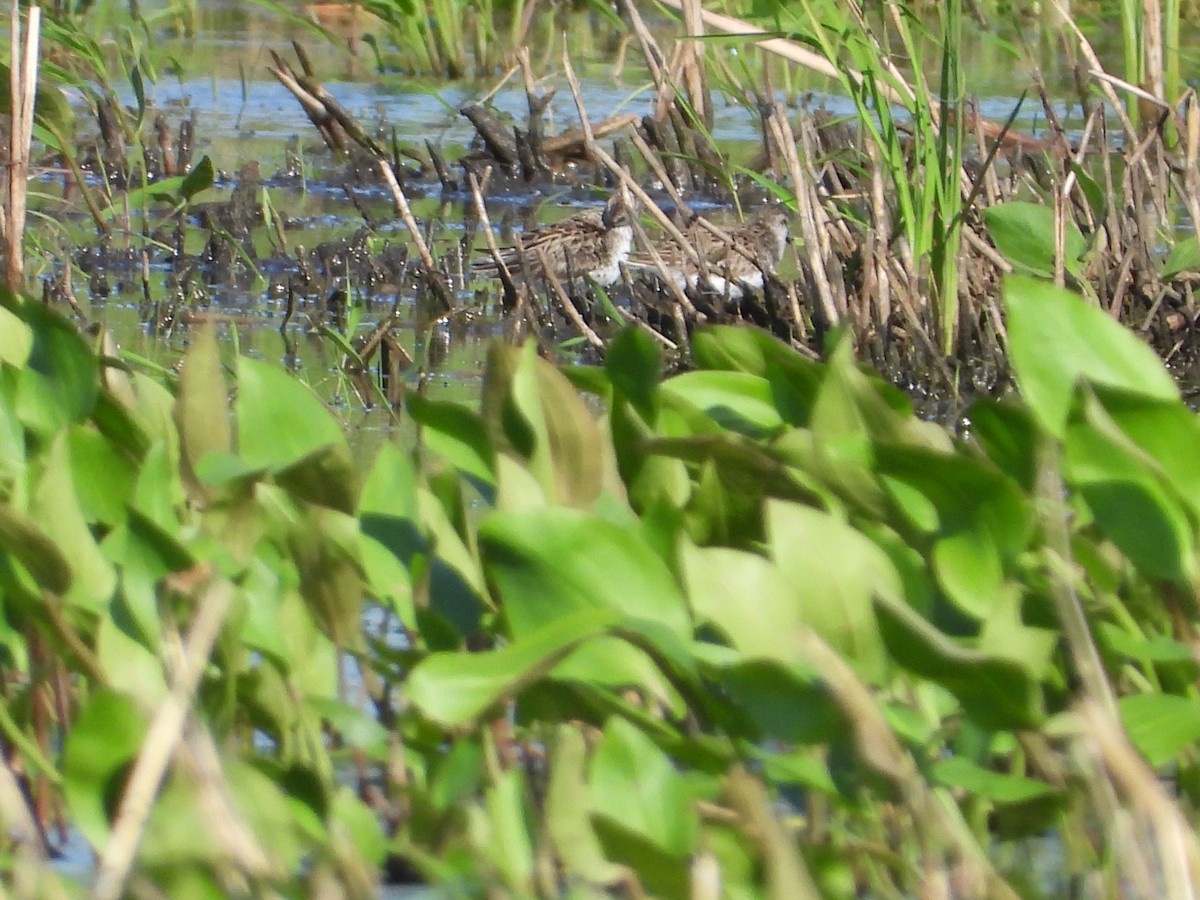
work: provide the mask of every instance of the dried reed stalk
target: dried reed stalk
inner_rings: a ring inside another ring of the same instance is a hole
[[[14,2],[11,13],[11,32],[10,101],[11,118],[9,151],[10,163],[8,176],[4,233],[7,253],[6,282],[10,291],[19,292],[24,288],[24,235],[27,205],[27,185],[38,70],[41,8],[35,5],[29,7],[23,45],[20,6]]]
[[[91,897],[95,900],[116,900],[121,897],[153,805],[169,764],[181,740],[193,699],[211,652],[233,599],[233,586],[225,580],[215,578],[197,592],[195,616],[185,642],[175,635],[175,642],[163,641],[164,665],[170,679],[170,690],[155,712],[140,752],[131,770],[117,813],[110,838],[98,860],[96,877]]]

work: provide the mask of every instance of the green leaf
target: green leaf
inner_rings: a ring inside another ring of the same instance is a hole
[[[1001,805],[1007,804],[1024,803],[1037,798],[1057,793],[1056,789],[1045,783],[1034,779],[995,772],[965,758],[956,756],[937,760],[931,766],[931,777],[934,782],[945,786],[964,790],[973,796]]]
[[[938,683],[950,691],[962,703],[965,713],[982,727],[993,729],[1036,728],[1043,718],[1041,690],[1028,669],[1013,660],[983,653],[957,644],[926,621],[903,601],[892,600],[881,594],[875,597],[881,633],[895,661],[916,674]]]
[[[407,408],[415,420],[423,426],[421,438],[425,446],[464,473],[488,485],[495,485],[494,455],[484,422],[477,415],[458,403],[431,401],[414,392],[409,392],[406,397]]]
[[[876,447],[878,471],[919,491],[937,513],[932,558],[934,571],[944,592],[958,607],[977,619],[986,619],[1003,580],[1031,539],[1034,519],[1033,508],[1015,483],[986,464],[961,454],[933,453],[923,449],[887,445]]]
[[[479,526],[479,544],[487,576],[503,600],[506,617],[513,634],[519,637],[578,610],[597,608],[617,612],[627,617],[658,622],[682,639],[690,636],[690,622],[682,594],[666,564],[637,533],[599,517],[562,507],[492,515]]]
[[[647,422],[654,421],[655,399],[662,368],[662,351],[660,345],[643,329],[630,324],[615,335],[611,341],[605,357],[605,370],[613,387],[629,400]]]
[[[1052,275],[1054,270],[1054,239],[1055,229],[1053,208],[1044,204],[1021,201],[1011,201],[990,206],[984,212],[984,219],[988,232],[1000,253],[1018,268],[1042,275]],[[1082,258],[1087,249],[1087,242],[1075,224],[1068,219],[1065,223],[1064,270],[1078,278],[1083,268]]]
[[[350,448],[343,443],[334,443],[314,451],[291,464],[276,471],[275,481],[296,499],[351,515],[356,509],[359,491],[358,478],[358,467]]]
[[[280,367],[241,356],[237,363],[238,391],[235,405],[238,429],[238,450],[249,466],[279,471],[285,469],[312,453],[331,444],[346,445],[343,432],[316,394],[296,380]]]
[[[884,678],[888,665],[872,602],[874,597],[902,598],[901,581],[893,563],[880,547],[841,519],[817,509],[783,501],[767,501],[766,518],[770,555],[788,579],[796,595],[804,621],[846,659],[865,680],[877,684]]]
[[[60,595],[69,589],[72,579],[71,565],[55,541],[41,530],[33,520],[19,513],[6,504],[0,504],[0,547],[12,555],[33,577],[40,587]]]
[[[337,699],[324,697],[308,697],[305,703],[334,729],[348,745],[362,751],[367,758],[376,761],[387,760],[389,749],[388,731],[372,716],[363,710]]]
[[[71,586],[64,597],[69,602],[97,612],[108,603],[116,586],[116,573],[100,551],[81,509],[71,472],[67,432],[60,432],[51,444],[36,482],[30,502],[30,515],[42,523],[46,535],[60,547],[70,548]]]
[[[476,718],[501,699],[516,694],[525,686],[541,678],[572,649],[584,640],[607,632],[619,623],[619,616],[608,610],[584,610],[562,618],[500,649],[484,653],[440,652],[429,655],[413,669],[406,683],[406,698],[428,718],[446,727],[457,727]]]
[[[801,598],[781,569],[770,560],[747,552],[721,547],[698,548],[688,541],[681,550],[681,562],[690,604],[699,622],[717,628],[744,660],[771,659],[790,667],[797,660],[799,648],[795,633],[796,626],[804,621]],[[730,603],[730,597],[754,597],[754,603]]]
[[[775,406],[770,383],[764,378],[740,372],[694,371],[673,377],[662,384],[659,390],[669,396],[682,400],[703,411],[724,428],[753,437],[765,437],[783,426],[783,420]]]
[[[68,733],[63,752],[64,790],[73,823],[97,850],[102,852],[106,844],[111,820],[121,796],[127,771],[139,751],[147,730],[147,725],[132,698],[116,692],[100,690],[89,697]]]
[[[1011,275],[1004,279],[1004,296],[1008,311],[1010,358],[1021,391],[1037,419],[1053,436],[1062,437],[1078,380],[1083,380],[1164,401],[1179,400],[1179,391],[1155,351],[1105,313],[1069,291],[1027,277]]]
[[[227,391],[217,345],[215,327],[210,323],[195,330],[184,358],[174,410],[174,420],[180,437],[181,455],[184,464],[193,476],[202,457],[209,453],[229,453],[232,448],[231,427]]]
[[[383,863],[389,849],[389,842],[383,831],[380,821],[375,812],[348,787],[342,786],[335,792],[331,812],[332,832],[336,840],[344,841],[372,870],[377,870]]]
[[[688,785],[667,756],[639,728],[619,717],[609,719],[591,762],[589,784],[594,821],[609,826],[608,833],[615,827],[625,831],[650,844],[673,859],[682,860],[693,850],[699,832],[699,822]],[[638,870],[643,876],[653,878],[656,873]]]
[[[533,896],[532,881],[534,860],[533,845],[525,815],[524,804],[525,785],[522,768],[511,768],[501,774],[485,792],[485,803],[491,826],[491,839],[488,843],[488,851],[507,883],[518,896]]]
[[[133,462],[126,454],[120,452],[100,433],[90,428],[75,425],[70,431],[68,437],[72,481],[76,486],[79,503],[85,519],[89,522],[100,522],[111,527],[125,519],[126,505],[130,502],[136,482],[136,470]]]
[[[621,867],[607,860],[590,820],[586,798],[588,789],[585,777],[586,744],[578,727],[561,723],[556,730],[550,757],[551,763],[549,784],[546,799],[546,828],[567,873],[578,876],[594,884],[603,885],[613,884],[623,876]]]
[[[1162,766],[1186,748],[1192,747],[1200,738],[1200,704],[1193,699],[1169,694],[1138,694],[1122,697],[1118,702],[1121,718],[1134,745],[1154,767]]]
[[[569,380],[546,361],[537,356],[532,341],[523,348],[506,347],[497,342],[490,347],[483,397],[483,417],[495,451],[521,460],[547,500],[586,509],[595,503],[603,485],[604,469],[599,425]],[[502,476],[499,505],[503,508],[518,508],[529,504],[527,491],[514,491]],[[510,480],[521,474],[509,468]]]
[[[1064,443],[1064,479],[1077,488],[1095,517],[1096,526],[1122,550],[1145,574],[1187,585],[1200,575],[1200,562],[1196,555],[1196,532],[1191,520],[1159,469],[1123,434],[1090,392],[1085,393],[1076,414],[1068,421]]]
[[[190,200],[197,194],[209,188],[214,184],[215,176],[213,164],[206,154],[199,160],[185,176],[179,188],[179,194],[183,200]]]
[[[34,336],[29,325],[8,308],[0,305],[0,362],[21,369],[27,362],[33,346]]]
[[[46,437],[68,424],[83,421],[94,408],[99,388],[97,357],[74,326],[40,303],[27,303],[22,308],[22,313],[32,330],[33,342],[26,366],[22,371],[19,383],[18,407],[21,420],[32,430]]]
[[[479,789],[485,776],[484,751],[477,739],[460,738],[454,742],[449,751],[439,760],[431,781],[429,797],[435,808],[441,811],[451,810]]]
[[[1182,240],[1177,241],[1173,244],[1167,257],[1162,262],[1160,266],[1160,277],[1167,281],[1184,272],[1191,272],[1200,271],[1200,243],[1193,234]]]

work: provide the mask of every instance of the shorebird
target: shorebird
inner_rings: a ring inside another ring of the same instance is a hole
[[[757,291],[762,289],[766,273],[773,273],[782,258],[789,239],[788,214],[783,208],[765,205],[755,211],[744,226],[728,230],[728,242],[695,222],[683,232],[705,264],[701,267],[673,241],[664,241],[656,248],[663,261],[666,274],[679,288],[691,288],[700,285],[704,290],[722,295],[732,300],[740,299],[747,290]],[[630,267],[644,270],[659,271],[649,254],[637,254],[629,262]]]
[[[628,258],[633,239],[633,212],[619,189],[611,197],[602,211],[593,209],[581,212],[559,222],[543,226],[521,235],[520,247],[501,248],[499,257],[510,270],[523,265],[533,277],[550,274],[563,281],[588,275],[602,286],[612,285],[620,276],[620,265]],[[499,270],[495,260],[489,258],[473,261],[472,270],[480,274],[495,276]]]

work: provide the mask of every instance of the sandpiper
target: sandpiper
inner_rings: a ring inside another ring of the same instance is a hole
[[[706,228],[694,223],[683,232],[704,262],[702,268],[672,240],[664,241],[656,248],[663,262],[667,275],[681,288],[701,286],[704,290],[720,294],[732,300],[740,299],[747,290],[762,290],[766,273],[773,273],[782,258],[789,239],[788,215],[784,209],[774,206],[764,206],[756,210],[744,226],[728,230],[728,242],[719,238]],[[647,254],[639,254],[629,260],[632,268],[657,271],[657,267]]]
[[[633,239],[633,212],[619,189],[611,197],[603,210],[586,210],[559,222],[543,226],[521,235],[520,250],[514,247],[500,249],[500,258],[510,270],[523,265],[533,277],[551,274],[561,281],[588,275],[602,286],[612,285],[620,276],[620,265],[628,258]],[[494,276],[499,271],[494,259],[475,260],[471,268],[477,273]]]

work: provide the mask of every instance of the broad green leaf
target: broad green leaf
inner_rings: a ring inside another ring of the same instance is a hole
[[[1176,241],[1171,247],[1169,254],[1162,262],[1160,268],[1160,277],[1168,282],[1181,273],[1200,271],[1200,243],[1194,233],[1181,240]]]
[[[73,823],[97,850],[103,851],[107,841],[110,823],[121,797],[128,768],[138,754],[147,730],[147,725],[132,698],[114,691],[99,690],[89,697],[68,732],[63,752],[64,791]]]
[[[1200,450],[1200,418],[1182,401],[1163,402],[1138,395],[1096,387],[1094,391],[1096,398],[1126,438],[1152,458],[1162,471],[1196,518],[1200,520],[1200,468],[1193,463]]]
[[[511,768],[501,774],[485,791],[485,805],[490,821],[492,838],[487,849],[495,864],[517,896],[531,896],[534,859],[533,844],[526,819],[524,807],[525,782],[522,768]]]
[[[1200,704],[1195,699],[1162,693],[1129,695],[1120,699],[1118,705],[1122,720],[1135,747],[1145,756],[1152,766],[1162,766],[1186,748],[1193,747],[1200,738]]]
[[[0,504],[0,548],[11,554],[33,577],[40,587],[61,595],[70,588],[72,581],[72,570],[69,562],[54,539],[41,530],[33,519],[22,515],[5,504]]]
[[[937,760],[931,767],[932,780],[947,787],[961,789],[973,796],[999,804],[1022,803],[1058,792],[1054,788],[1044,782],[1029,778],[992,771],[962,757],[955,756]]]
[[[193,476],[202,457],[209,453],[229,453],[232,448],[232,440],[227,391],[217,345],[215,328],[211,323],[197,329],[193,334],[184,359],[174,411],[174,418],[180,438],[181,457],[187,471]]]
[[[605,370],[613,387],[631,402],[640,415],[648,422],[654,422],[655,398],[662,368],[662,349],[643,329],[630,325],[621,330],[610,342],[605,358]]]
[[[1040,275],[1052,275],[1054,270],[1054,209],[1045,204],[1022,201],[1010,201],[985,208],[984,219],[988,232],[1000,253],[1018,268]],[[1087,242],[1075,224],[1068,219],[1065,223],[1064,269],[1071,274],[1079,277],[1083,268],[1082,258],[1087,249]]]
[[[407,407],[414,420],[422,425],[422,440],[425,446],[464,473],[486,484],[495,484],[493,453],[484,423],[477,415],[458,403],[431,401],[414,392],[408,392],[406,399]]]
[[[275,482],[297,499],[348,514],[353,513],[357,504],[359,489],[358,469],[352,453],[344,443],[334,443],[309,453],[290,465],[276,471]]]
[[[588,788],[585,777],[586,745],[578,727],[559,723],[550,756],[551,766],[545,806],[546,827],[556,852],[568,874],[578,876],[593,884],[606,885],[615,883],[622,875],[622,868],[608,860],[591,824],[587,805],[580,800],[587,795]]]
[[[430,800],[439,811],[449,811],[479,789],[485,776],[485,765],[484,751],[478,739],[461,738],[455,741],[450,749],[438,761],[430,786]]]
[[[12,311],[0,305],[0,362],[18,368],[23,367],[27,362],[34,343],[34,337],[30,326]]]
[[[681,860],[691,853],[698,835],[699,824],[690,789],[669,758],[637,727],[621,718],[615,716],[609,720],[591,761],[589,783],[593,820],[610,827],[601,833],[601,840],[615,826],[649,843],[670,857]],[[652,873],[640,871],[643,876],[653,877]]]
[[[1027,277],[1011,275],[1004,279],[1004,295],[1008,313],[1010,358],[1021,391],[1040,424],[1056,437],[1062,437],[1078,380],[1083,380],[1167,402],[1179,400],[1179,391],[1155,351],[1105,313],[1069,291]]]
[[[561,618],[499,649],[484,653],[440,652],[429,655],[413,669],[406,683],[406,698],[428,718],[446,727],[456,727],[472,720],[503,698],[515,695],[525,686],[541,678],[571,650],[581,642],[610,630],[619,622],[619,617],[609,610],[584,610]]]
[[[880,594],[876,598],[880,629],[892,658],[903,667],[948,689],[963,705],[964,712],[982,727],[994,729],[1037,728],[1043,717],[1041,689],[1026,667],[1009,659],[990,655],[956,644],[952,639],[935,628],[901,600],[897,601]]]
[[[93,410],[99,388],[97,357],[73,325],[41,303],[27,303],[22,308],[22,314],[33,332],[33,343],[26,366],[22,371],[19,383],[18,406],[20,417],[31,430],[48,437],[59,428],[85,419]]]
[[[205,155],[196,163],[183,179],[179,191],[181,199],[190,200],[197,194],[213,186],[215,174],[213,165],[209,157]]]
[[[42,470],[37,477],[30,504],[30,515],[42,523],[46,535],[60,547],[70,548],[71,585],[65,596],[69,602],[97,612],[110,600],[116,585],[116,573],[100,551],[85,519],[77,497],[70,464],[67,432],[60,432],[42,459]]]
[[[532,341],[523,348],[507,347],[496,341],[489,352],[482,407],[488,433],[497,452],[509,452],[525,462],[529,472],[547,498],[569,506],[589,508],[600,493],[604,475],[600,428],[573,386],[557,369],[537,356]],[[507,501],[508,484],[500,477],[501,496],[498,505],[503,508],[521,506]]]
[[[648,699],[652,699],[673,715],[682,717],[688,712],[683,700],[660,669],[644,650],[618,637],[601,636],[585,642],[573,650],[550,671],[551,678],[608,688],[615,693],[635,687]]]
[[[526,635],[555,620],[581,609],[596,608],[617,612],[628,617],[659,622],[683,639],[691,634],[684,597],[666,564],[636,533],[597,516],[559,507],[527,512],[490,515],[479,527],[479,543],[486,573],[502,599],[507,620],[514,636]]]
[[[873,607],[874,596],[902,597],[900,577],[889,557],[871,540],[839,518],[816,509],[789,502],[769,500],[766,509],[769,553],[796,593],[801,615],[806,624],[846,658],[863,679],[875,684],[884,678],[888,665]]]
[[[741,372],[717,371],[695,371],[676,376],[662,383],[659,391],[684,401],[701,410],[726,429],[751,436],[764,437],[781,428],[784,423],[774,404],[770,384],[766,379]]]
[[[237,364],[237,398],[235,404],[239,452],[250,466],[279,471],[287,468],[317,450],[331,444],[344,445],[345,439],[341,429],[320,400],[311,389],[297,381],[282,368],[241,356]]]
[[[772,659],[788,667],[799,662],[799,643],[796,632],[804,621],[801,597],[779,567],[766,558],[742,551],[720,547],[699,548],[687,541],[681,551],[682,570],[691,606],[699,622],[716,627],[739,653],[742,660]],[[731,603],[731,598],[755,598],[753,603]]]
[[[388,754],[388,732],[375,717],[365,711],[338,699],[323,697],[308,697],[305,703],[334,729],[346,744],[359,750],[369,759],[376,761],[386,761]]]
[[[977,619],[986,618],[1006,573],[1029,542],[1034,520],[1032,507],[1014,482],[982,462],[960,454],[936,454],[923,449],[886,445],[876,448],[877,463],[881,472],[919,491],[935,509],[937,522],[932,553],[933,569],[945,594],[961,609]]]
[[[691,348],[694,361],[699,369],[733,371],[766,378],[770,385],[774,405],[786,422],[798,425],[806,424],[826,369],[824,365],[803,357],[774,337],[758,329],[739,326],[705,326],[696,330],[691,337]]]
[[[1122,550],[1145,574],[1187,585],[1200,575],[1200,561],[1196,556],[1196,531],[1179,499],[1161,473],[1161,469],[1124,435],[1090,392],[1084,392],[1078,412],[1068,421],[1064,441],[1064,477],[1068,484],[1076,487],[1094,516],[1096,526]]]
[[[110,527],[124,520],[127,504],[131,501],[136,481],[136,464],[93,428],[75,426],[70,429],[68,436],[71,473],[82,513],[88,522],[98,522]]]
[[[746,736],[756,741],[777,740],[793,744],[828,744],[847,734],[849,725],[844,714],[817,675],[808,673],[796,665],[762,660],[753,660],[723,667],[719,674],[719,683],[730,702],[751,726]]]
[[[374,810],[360,799],[350,787],[343,785],[334,794],[330,818],[331,831],[335,840],[342,846],[341,855],[345,856],[348,851],[352,852],[373,871],[382,866],[389,850],[389,841],[383,831],[379,818]]]

